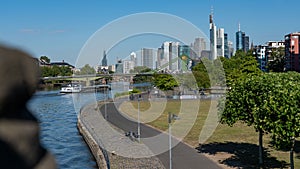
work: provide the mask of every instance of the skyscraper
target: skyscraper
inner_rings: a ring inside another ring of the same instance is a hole
[[[224,34],[224,30],[223,28],[219,28],[217,31],[217,54],[218,58],[220,56],[224,57],[225,53],[225,41]]]
[[[204,50],[206,50],[206,43],[204,38],[203,38],[197,37],[199,38],[195,38],[195,40],[193,44],[193,48],[192,48],[196,54],[197,58],[200,58],[201,56],[201,52]],[[196,59],[192,57],[194,56],[190,56],[194,59]]]
[[[211,14],[209,15],[210,31],[210,58],[211,60],[215,60],[217,57],[217,42],[216,27],[213,21],[213,9],[211,9]]]
[[[141,65],[144,66],[149,67],[147,68],[153,69],[153,62],[154,56],[153,49],[146,48],[142,48],[141,51]]]
[[[238,31],[236,33],[236,50],[242,50],[243,48],[243,44],[242,39],[243,33],[240,29],[240,22],[238,26]]]
[[[107,62],[106,51],[104,49],[103,54],[102,65],[100,66],[107,66]]]
[[[245,52],[249,51],[249,36],[247,36],[244,34],[243,38],[242,36],[243,40],[243,51]]]
[[[228,34],[226,33],[224,33],[224,56],[225,58],[229,58],[229,49],[228,38]]]
[[[249,36],[246,36],[245,32],[242,32],[240,28],[240,23],[238,26],[238,31],[236,33],[236,50],[241,50],[245,52],[247,52],[249,49]]]
[[[156,68],[160,69],[162,65],[163,53],[163,47],[159,48],[158,47],[157,54],[157,59]]]
[[[167,71],[178,71],[179,69],[179,48],[179,42],[175,42],[167,41],[168,42],[164,42],[161,48],[162,49],[159,49],[158,57],[161,56],[158,59],[158,68]]]

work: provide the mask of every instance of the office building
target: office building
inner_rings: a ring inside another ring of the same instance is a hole
[[[236,50],[241,50],[245,52],[249,51],[249,36],[246,36],[245,32],[242,32],[240,28],[240,24],[239,23],[238,30],[236,33]]]
[[[272,52],[276,49],[280,48],[284,49],[284,42],[282,41],[269,41],[264,45],[262,45],[254,46],[253,51],[254,49],[254,55],[255,55],[258,62],[259,66],[260,69],[265,72],[269,71],[268,68],[268,64],[274,61],[274,59],[272,56]]]
[[[196,57],[195,56],[191,56],[191,58],[196,59],[194,58],[200,58],[201,56],[201,52],[204,50],[206,50],[206,43],[205,38],[203,38],[197,37],[199,38],[195,38],[192,48],[194,51],[196,55]]]
[[[217,57],[224,57],[225,53],[224,55],[225,51],[225,41],[224,34],[224,30],[223,28],[219,28],[217,31]]]
[[[229,45],[228,42],[229,44],[228,39],[228,34],[226,33],[224,33],[224,57],[226,58],[230,58],[229,53]]]
[[[159,48],[158,47],[157,54],[157,58],[156,67],[157,69],[161,68],[163,63],[162,64],[163,57],[164,59],[163,47]]]
[[[130,60],[124,60],[123,63],[123,72],[124,74],[128,74],[132,72],[131,71],[135,70],[134,69],[135,64],[134,61]]]
[[[186,45],[181,45],[179,48],[179,57],[180,55],[179,64],[179,71],[183,72],[190,71],[191,71],[192,65],[192,60],[190,56],[191,56],[191,50],[190,46]]]
[[[300,41],[299,40],[300,36],[300,32],[295,32],[297,33],[292,33],[285,35],[285,69],[288,71],[295,71],[300,72],[300,58],[299,60],[300,54],[300,50],[299,45]]]
[[[144,66],[149,67],[147,68],[153,69],[153,65],[154,55],[153,49],[146,48],[142,48],[141,51],[141,65]]]
[[[260,70],[261,70],[265,72],[267,71],[268,55],[267,57],[268,53],[268,46],[264,45],[259,45],[254,47],[254,54],[256,58],[259,65]]]
[[[175,42],[167,41],[168,42],[164,42],[161,48],[162,49],[159,49],[158,57],[159,57],[160,54],[160,58],[158,58],[158,61],[157,66],[158,64],[158,69],[170,72],[173,72],[178,71],[180,66],[179,67],[180,62],[178,56],[179,58],[179,42]]]
[[[132,52],[130,55],[130,61],[132,61],[134,65],[134,67],[137,66],[137,57],[135,52]]]
[[[119,59],[118,58],[117,63],[115,66],[115,73],[117,73],[122,74],[123,72],[123,64],[121,59]]]
[[[104,49],[103,54],[102,65],[100,66],[108,66],[107,61],[106,51]]]
[[[210,31],[210,58],[211,60],[215,60],[217,57],[217,38],[216,27],[213,20],[213,14],[212,10],[210,15],[209,15]]]

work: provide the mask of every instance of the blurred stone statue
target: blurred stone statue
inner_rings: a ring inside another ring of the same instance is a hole
[[[53,169],[57,168],[55,161],[52,155],[41,146],[39,138],[39,130],[40,132],[39,124],[36,118],[30,113],[26,107],[27,102],[35,92],[38,83],[39,75],[39,68],[38,61],[27,54],[18,50],[0,46],[0,168],[7,169]]]

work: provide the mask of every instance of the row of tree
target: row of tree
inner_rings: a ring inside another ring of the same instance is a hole
[[[277,73],[264,73],[259,70],[254,56],[251,56],[251,53],[244,53],[239,51],[232,59],[221,59],[224,67],[227,81],[228,91],[223,99],[219,104],[220,121],[231,126],[238,121],[243,122],[250,126],[253,126],[259,134],[259,164],[263,167],[263,135],[268,132],[271,136],[273,146],[279,149],[286,149],[290,150],[290,162],[291,168],[294,168],[293,156],[294,150],[295,140],[300,134],[300,74],[295,72]],[[277,58],[273,62],[272,71],[280,72],[283,71],[282,65],[282,61]],[[279,63],[280,64],[275,66],[275,63]]]

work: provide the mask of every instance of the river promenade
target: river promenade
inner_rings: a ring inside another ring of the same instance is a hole
[[[134,141],[128,137],[126,137],[124,133],[128,131],[135,131],[136,127],[136,123],[125,118],[119,113],[117,108],[120,102],[114,102],[110,101],[104,106],[103,101],[98,104],[91,104],[83,108],[78,118],[78,126],[79,130],[85,139],[92,151],[98,164],[99,168],[106,168],[119,169],[123,168],[134,169],[153,169],[155,168],[160,169],[169,168],[169,151],[165,151],[164,153],[155,153],[166,145],[168,145],[168,134],[159,131],[153,128],[143,124],[141,124],[142,138],[147,138],[159,135],[162,135],[163,139],[158,142],[147,142],[147,140],[141,143]],[[179,141],[176,146],[172,148],[172,169],[195,169],[202,168],[218,169],[222,168],[193,148]],[[104,120],[104,110],[108,118]],[[176,139],[172,138],[172,142],[176,143]],[[112,130],[119,130],[120,132],[115,132]],[[118,152],[123,152],[123,154]]]
[[[128,152],[129,155],[131,150],[135,150],[142,145],[134,141],[133,141],[128,137],[117,134],[112,134],[106,125],[105,119],[99,111],[99,107],[104,106],[103,102],[99,102],[97,107],[96,104],[91,104],[83,108],[80,113],[78,119],[78,127],[80,132],[83,136],[85,140],[90,148],[95,158],[98,165],[99,169],[109,169],[107,168],[116,169],[163,169],[165,168],[161,162],[158,158],[154,156],[149,158],[135,158],[125,157],[115,154],[114,151],[106,151],[113,149],[117,150],[121,147],[112,147],[115,145],[121,145],[125,152]],[[103,143],[106,140],[110,140],[110,141],[115,144]],[[142,147],[140,153],[144,153],[142,150],[146,147]],[[145,156],[147,154],[141,154],[141,156]],[[106,138],[105,140],[100,138]]]

